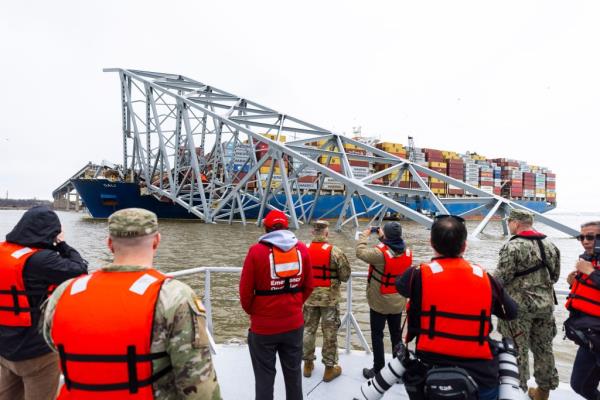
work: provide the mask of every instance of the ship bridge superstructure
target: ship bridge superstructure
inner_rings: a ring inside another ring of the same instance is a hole
[[[116,72],[120,78],[123,143],[123,169],[128,179],[138,181],[145,192],[161,200],[176,203],[207,223],[247,223],[250,215],[254,216],[259,224],[270,209],[280,209],[288,215],[291,227],[296,228],[313,220],[321,196],[333,189],[343,197],[336,209],[330,212],[338,218],[334,226],[338,230],[348,224],[358,227],[365,220],[370,224],[380,224],[384,217],[391,214],[403,216],[429,228],[435,214],[448,214],[447,205],[465,200],[461,198],[440,197],[428,182],[432,179],[463,189],[469,201],[479,204],[461,215],[484,213],[484,218],[472,234],[478,235],[495,215],[506,217],[512,208],[526,209],[535,214],[536,220],[569,235],[578,235],[577,231],[509,199],[483,191],[462,181],[366,143],[301,120],[231,93],[181,75],[110,67],[104,72]],[[434,213],[424,213],[407,206],[407,198],[427,199],[435,208]],[[416,185],[401,188],[400,178],[407,175]],[[507,223],[503,220],[504,233],[508,234]],[[370,168],[356,168],[358,164]]]

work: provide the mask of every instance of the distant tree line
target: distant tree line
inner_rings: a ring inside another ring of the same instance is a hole
[[[0,208],[29,208],[34,206],[43,205],[47,206],[52,207],[52,202],[47,200],[31,199],[8,199],[0,199]]]

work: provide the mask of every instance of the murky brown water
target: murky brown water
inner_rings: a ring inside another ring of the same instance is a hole
[[[196,222],[189,222],[160,220],[160,229],[163,239],[156,261],[158,268],[166,272],[201,266],[241,266],[249,246],[262,234],[262,230],[253,225],[208,225]],[[247,317],[239,305],[238,294],[239,274],[221,274],[212,280],[213,318],[215,338],[217,342],[233,339],[245,340],[248,323]],[[107,233],[106,221],[93,220],[82,213],[68,212],[59,212],[68,243],[78,249],[94,269],[110,261],[110,254],[105,244]],[[491,222],[481,240],[470,240],[466,258],[492,270],[496,264],[498,251],[505,240],[499,222]],[[561,381],[568,382],[576,349],[574,343],[563,339],[562,324],[567,315],[562,297],[555,313],[559,324],[559,333],[553,342]],[[561,251],[562,267],[561,279],[556,288],[567,290],[566,277],[582,249],[578,242],[541,225],[538,229],[552,237]],[[412,222],[403,222],[404,236],[414,254],[415,262],[427,261],[431,256],[427,230]],[[365,280],[356,278],[353,283],[353,311],[365,335],[370,343],[367,302],[365,296]],[[349,228],[341,233],[331,232],[331,242],[344,249],[355,271],[366,271],[366,264],[356,259],[354,252],[355,246],[354,229]],[[550,214],[559,221],[576,228],[583,222],[600,219],[600,213],[592,214],[558,213]],[[10,231],[24,211],[0,210],[0,240]],[[194,276],[182,279],[196,289],[199,295],[203,295],[203,276]],[[310,241],[310,229],[305,227],[296,232],[300,240]],[[478,222],[468,221],[468,228],[473,231]],[[345,340],[341,334],[340,345]],[[352,343],[358,344],[356,337]]]

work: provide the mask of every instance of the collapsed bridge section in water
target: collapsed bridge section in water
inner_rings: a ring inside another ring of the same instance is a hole
[[[470,202],[479,204],[461,215],[480,213],[485,216],[473,233],[477,236],[495,215],[506,216],[512,208],[529,209],[522,205],[370,145],[289,116],[254,102],[181,75],[115,68],[104,70],[118,73],[120,79],[123,141],[123,171],[133,180],[138,180],[152,196],[172,201],[208,223],[242,221],[256,218],[259,225],[269,209],[279,208],[289,216],[291,226],[295,228],[314,219],[316,210],[325,187],[338,186],[342,197],[330,215],[337,215],[336,230],[349,223],[358,228],[360,218],[379,222],[390,213],[399,214],[428,228],[432,222],[431,216],[407,206],[407,198],[426,199],[433,205],[434,214],[448,214],[446,206],[461,199],[439,197],[427,182],[432,178],[464,190]],[[577,231],[530,209],[537,220],[569,235],[577,235]],[[400,187],[399,180],[408,173],[417,187]],[[367,173],[357,174],[356,163],[374,166]],[[508,235],[508,227],[504,220],[504,232]]]

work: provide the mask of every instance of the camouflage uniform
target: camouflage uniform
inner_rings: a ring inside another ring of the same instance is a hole
[[[341,249],[332,245],[331,258],[331,267],[332,271],[337,270],[337,275],[340,279],[331,279],[331,287],[315,287],[311,295],[304,304],[303,314],[305,323],[304,328],[303,351],[303,360],[315,360],[315,346],[316,334],[320,320],[323,334],[322,361],[326,366],[335,366],[338,362],[338,358],[337,333],[340,326],[339,307],[339,302],[341,297],[340,288],[340,282],[345,282],[349,279],[351,271],[348,259]],[[323,236],[315,236],[312,242],[327,242],[327,239]]]
[[[161,287],[156,306],[152,331],[151,353],[168,352],[168,359],[162,358],[153,361],[153,371],[160,371],[170,363],[173,370],[152,385],[155,399],[164,400],[221,400],[220,390],[211,358],[208,338],[205,325],[205,310],[189,286],[176,280],[167,279]],[[54,292],[47,302],[44,313],[43,334],[50,347],[56,351],[51,334],[56,304],[72,279],[60,285]],[[101,269],[106,272],[143,271],[147,267],[111,265]],[[135,226],[139,221],[135,216],[129,217],[130,224],[115,236],[135,237]],[[111,237],[115,235],[117,228],[109,222]],[[152,232],[147,226],[141,232]],[[144,221],[141,225],[148,225]]]
[[[536,382],[540,388],[550,390],[556,389],[559,381],[552,348],[552,341],[557,332],[555,320],[553,315],[554,305],[553,283],[557,281],[560,274],[560,254],[558,248],[546,238],[542,240],[548,266],[552,274],[545,267],[526,275],[515,277],[516,274],[538,265],[542,260],[540,250],[535,241],[518,237],[514,237],[500,249],[498,266],[493,275],[500,280],[508,294],[515,300],[519,308],[519,318],[513,321],[498,320],[498,330],[503,336],[514,337],[519,353],[519,368],[521,387],[526,390],[529,377],[529,349],[534,355],[534,375]]]

